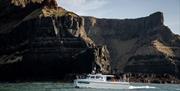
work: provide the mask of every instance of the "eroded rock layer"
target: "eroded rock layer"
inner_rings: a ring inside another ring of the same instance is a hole
[[[85,17],[85,29],[87,33],[92,39],[97,44],[103,44],[107,45],[108,49],[109,49],[112,60],[111,62],[112,72],[118,74],[122,73],[145,74],[158,74],[162,75],[167,74],[172,75],[176,77],[180,77],[180,36],[173,33],[171,31],[168,27],[164,25],[164,20],[163,13],[159,12],[155,12],[157,13],[152,14],[149,16],[141,18],[135,19],[101,19],[93,17]]]
[[[5,23],[1,20],[0,33],[0,43],[1,41],[0,50],[0,74],[1,72],[0,80],[12,80],[17,79],[15,80],[22,79],[27,80],[32,79],[36,80],[40,79],[55,78],[62,79],[67,74],[87,73],[91,73],[92,69],[97,66],[96,72],[97,71],[104,73],[109,73],[110,71],[109,61],[110,59],[108,51],[105,47],[101,46],[97,46],[86,34],[84,27],[84,19],[76,14],[72,12],[67,11],[61,7],[57,7],[57,5],[54,0],[44,0],[38,2],[34,1],[28,1],[24,3],[19,1],[12,1],[11,3],[13,7],[17,7],[24,10],[29,12],[24,12],[23,16],[16,14],[6,21],[6,20],[10,16],[6,14],[0,17],[0,18],[4,18]],[[32,12],[29,11],[28,5],[33,6]],[[39,7],[34,7],[34,2]],[[11,9],[7,12],[13,13]],[[22,10],[16,10],[19,12]],[[11,24],[9,28],[8,26]]]
[[[142,82],[159,82],[163,83],[168,82],[176,83],[176,79],[180,77],[180,36],[173,33],[171,31],[168,27],[164,25],[164,20],[163,13],[157,12],[146,17],[134,19],[100,19],[93,17],[81,17],[74,13],[57,6],[56,0],[0,0],[0,72],[0,80],[6,80],[23,79],[27,80],[32,79],[38,79],[57,78],[62,79],[66,74],[89,73],[93,70],[103,73],[123,74],[126,80]]]

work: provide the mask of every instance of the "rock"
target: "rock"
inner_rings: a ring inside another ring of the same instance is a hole
[[[149,21],[151,22],[151,26],[155,27],[158,26],[164,25],[164,20],[163,13],[161,12],[156,12],[152,14],[149,16]]]
[[[111,70],[110,65],[110,59],[111,61],[109,54],[109,52],[106,46],[99,46],[95,48],[95,53],[94,51],[95,56],[95,60],[98,60],[96,61],[95,61],[96,67],[95,65],[96,69],[95,71],[101,73],[107,74],[110,73]]]
[[[0,81],[5,80],[22,80],[43,79],[47,80],[52,79],[62,79],[70,74],[76,74],[89,73],[94,70],[105,74],[112,73],[117,75],[122,74],[131,81],[166,83],[164,82],[178,83],[177,80],[180,79],[180,36],[173,33],[171,31],[168,27],[164,25],[164,18],[162,12],[157,12],[146,17],[134,19],[100,19],[93,17],[82,17],[74,13],[57,6],[56,0],[0,0],[0,74]]]
[[[105,47],[98,47],[87,35],[84,29],[84,18],[72,12],[67,11],[61,7],[57,7],[57,3],[53,0],[45,0],[41,2],[43,3],[38,3],[38,7],[33,7],[34,3],[28,4],[30,3],[25,3],[25,6],[22,7],[18,4],[18,9],[11,8],[13,9],[9,11],[12,15],[13,10],[21,12],[21,8],[28,12],[22,12],[25,14],[18,16],[10,16],[4,12],[4,14],[8,16],[0,16],[0,18],[5,18],[12,17],[4,25],[2,20],[0,23],[1,24],[0,31],[0,43],[1,41],[0,50],[0,71],[1,75],[0,77],[0,81],[5,80],[40,80],[45,79],[43,80],[56,79],[61,79],[68,74],[87,73],[91,73],[94,66],[99,67],[98,72],[106,73],[110,72],[109,60],[110,60],[109,56],[108,51]],[[32,7],[29,12],[29,7]],[[18,3],[18,1],[15,2],[15,6],[17,2]],[[16,20],[17,17],[21,17]]]
[[[5,33],[9,32],[13,29],[15,25],[20,23],[18,22],[20,22],[27,16],[35,10],[44,6],[43,5],[44,0],[1,0],[0,3],[0,16],[1,20],[0,25],[0,31],[1,29],[0,33]]]
[[[57,4],[56,0],[45,0],[44,5],[45,7],[50,8],[58,8],[58,4]]]
[[[106,45],[109,50],[110,54],[112,60],[110,65],[112,69],[112,72],[118,74],[125,73],[129,73],[146,74],[144,73],[153,74],[168,74],[172,75],[177,78],[180,77],[179,75],[180,71],[180,40],[178,39],[179,35],[174,35],[168,27],[164,25],[164,20],[163,13],[161,12],[157,12],[145,17],[134,19],[101,19],[93,17],[84,17],[85,19],[85,29],[87,33],[94,42],[98,45],[98,44],[102,45]]]

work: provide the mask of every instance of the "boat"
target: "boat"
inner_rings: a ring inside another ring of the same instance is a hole
[[[121,81],[117,79],[116,80],[114,75],[110,75],[96,74],[90,74],[88,75],[84,78],[78,78],[74,80],[74,86],[77,88],[92,88],[107,89],[128,89],[130,85],[130,84],[129,82]]]

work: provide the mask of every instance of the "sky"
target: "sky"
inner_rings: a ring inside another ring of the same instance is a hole
[[[72,11],[79,15],[84,16],[93,16],[99,18],[106,18],[121,19],[130,18],[128,19],[135,18],[144,17],[149,15],[155,12],[159,11],[163,12],[164,16],[164,21],[165,25],[169,27],[172,31],[173,33],[178,34],[180,35],[180,0],[57,0],[59,5],[69,11]]]

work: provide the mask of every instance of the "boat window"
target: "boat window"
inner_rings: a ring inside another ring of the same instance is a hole
[[[96,76],[91,76],[92,79],[96,78],[94,77]]]
[[[107,81],[112,81],[114,79],[111,77],[107,77]]]
[[[83,84],[89,84],[89,82],[85,81],[78,81],[78,83]]]
[[[90,78],[90,76],[85,77],[88,78]]]
[[[100,76],[96,76],[96,79],[104,79]]]

